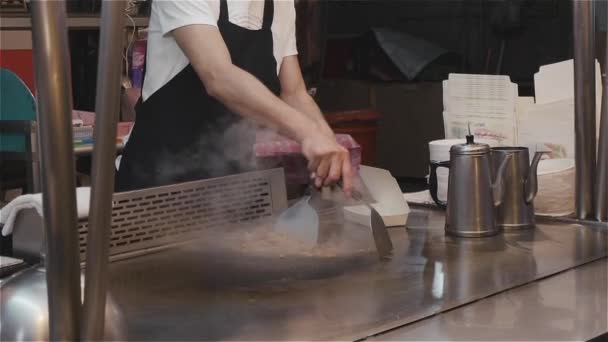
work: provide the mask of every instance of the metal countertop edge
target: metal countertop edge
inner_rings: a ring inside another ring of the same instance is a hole
[[[540,282],[557,275],[568,272],[591,263],[604,259],[608,259],[608,255],[605,256],[597,257],[583,262],[575,266],[555,272],[549,272],[532,281],[523,282],[498,292],[480,296],[472,299],[466,303],[447,308],[435,313],[421,317],[411,321],[404,320],[400,320],[401,324],[397,322],[385,325],[378,328],[379,331],[371,331],[364,337],[349,336],[345,338],[338,338],[334,340],[365,341],[371,338],[376,338],[384,334],[395,331],[400,329],[420,322],[433,317],[452,311],[457,310],[481,300],[499,295],[528,285],[536,282]]]

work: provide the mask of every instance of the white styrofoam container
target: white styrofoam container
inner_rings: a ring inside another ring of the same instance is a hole
[[[378,212],[382,217],[386,226],[402,226],[406,223],[408,214],[410,210],[408,205],[395,178],[386,170],[362,165],[359,172],[360,177],[376,202],[371,204]],[[344,216],[346,220],[370,227],[370,210],[366,205],[344,206]]]
[[[574,159],[548,159],[540,161],[537,172],[538,176],[538,193],[534,201],[535,211],[537,215],[552,216],[566,216],[572,214],[575,209],[575,163]]]

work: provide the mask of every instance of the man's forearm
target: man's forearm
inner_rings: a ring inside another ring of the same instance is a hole
[[[301,91],[295,94],[285,95],[283,94],[281,97],[287,104],[306,115],[314,121],[324,133],[328,134],[333,135],[333,132],[327,122],[320,109],[316,103],[310,95],[305,91]]]
[[[211,80],[207,82],[207,91],[231,110],[242,115],[261,122],[265,125],[278,130],[284,134],[298,141],[302,141],[309,131],[316,129],[317,121],[297,108],[293,108],[271,92],[256,78],[247,72],[235,66],[231,66],[224,70]]]
[[[208,93],[234,112],[261,122],[268,126],[279,130],[291,138],[301,142],[317,130],[317,124],[307,116],[288,105],[276,96],[261,82],[255,77],[246,71],[239,68],[232,63],[230,54],[221,35],[216,27],[205,25],[189,25],[175,29],[172,33],[178,44],[187,57],[205,86]]]

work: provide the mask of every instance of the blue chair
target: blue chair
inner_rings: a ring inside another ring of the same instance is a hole
[[[27,192],[38,192],[38,175],[39,165],[35,150],[36,131],[35,127],[36,115],[36,104],[34,96],[22,80],[14,73],[6,69],[0,69],[0,160],[3,172],[0,178],[0,188],[4,189],[21,187]]]

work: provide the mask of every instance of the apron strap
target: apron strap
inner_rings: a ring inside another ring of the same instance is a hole
[[[228,11],[227,0],[220,0],[220,7],[219,22],[227,23],[229,20],[229,15]]]
[[[265,0],[264,7],[263,25],[262,28],[265,29],[271,29],[273,21],[274,15],[274,0]]]
[[[273,21],[274,15],[274,0],[265,0],[264,7],[263,22],[262,29],[271,29]],[[225,23],[229,21],[229,13],[228,9],[227,0],[220,0],[220,12],[218,22],[222,22]],[[253,0],[251,1],[257,1]]]

